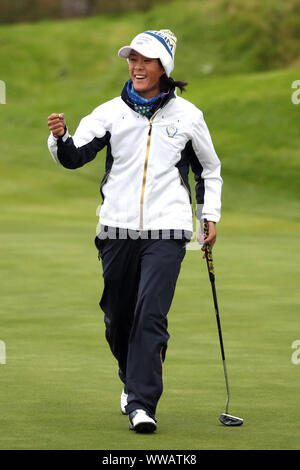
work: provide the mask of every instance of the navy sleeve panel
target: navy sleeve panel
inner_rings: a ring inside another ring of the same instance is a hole
[[[76,147],[73,141],[73,137],[68,137],[64,143],[61,137],[57,142],[57,157],[60,163],[66,168],[71,169],[75,169],[81,167],[95,158],[98,152],[104,148],[108,144],[110,140],[110,132],[106,132],[106,134],[101,138],[96,137],[90,142],[80,147]]]
[[[190,196],[190,202],[192,202],[190,189],[188,177],[189,171],[189,166],[191,166],[194,176],[196,182],[195,191],[197,204],[204,204],[204,180],[202,177],[203,168],[196,155],[193,148],[191,140],[187,142],[187,143],[184,149],[181,153],[181,159],[176,165],[186,186],[189,192]]]
[[[192,203],[192,197],[189,182],[189,176],[188,178],[189,173],[190,157],[189,145],[190,141],[189,141],[181,153],[181,158],[177,163],[175,166],[177,167],[180,174],[181,184],[183,184],[187,190],[189,195],[190,203]]]
[[[197,204],[204,204],[204,195],[205,191],[204,180],[202,177],[203,168],[196,155],[191,144],[190,146],[191,148],[191,157],[190,161],[192,170],[194,174],[194,178],[196,182],[195,191]]]

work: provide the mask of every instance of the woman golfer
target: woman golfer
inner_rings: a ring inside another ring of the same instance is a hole
[[[137,35],[129,46],[122,47],[117,54],[128,61],[130,78],[123,88],[121,95],[99,106],[89,115],[82,119],[73,137],[68,132],[63,115],[53,114],[47,119],[50,132],[48,146],[54,160],[68,169],[77,169],[92,160],[103,147],[107,146],[106,169],[100,188],[103,200],[100,210],[100,231],[95,240],[103,267],[104,287],[100,305],[104,313],[107,340],[113,354],[118,362],[120,378],[124,385],[121,397],[121,411],[129,416],[130,428],[138,432],[153,432],[157,429],[156,412],[157,404],[163,390],[162,369],[168,343],[167,319],[186,246],[193,232],[193,222],[190,190],[188,180],[189,166],[194,171],[196,183],[197,217],[209,220],[209,234],[205,242],[214,245],[216,237],[215,223],[220,219],[222,179],[220,175],[220,162],[215,152],[202,112],[189,102],[176,94],[176,86],[182,91],[187,84],[169,78],[174,66],[176,38],[170,30],[149,31]]]

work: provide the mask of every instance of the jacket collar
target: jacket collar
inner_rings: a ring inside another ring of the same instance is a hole
[[[152,111],[153,114],[159,109],[165,106],[171,99],[176,98],[175,90],[175,86],[168,92],[170,93],[166,94],[155,102],[153,106]],[[127,83],[129,82],[126,82],[123,88],[121,95],[122,100],[132,109],[134,110],[134,105],[130,99],[127,92]]]

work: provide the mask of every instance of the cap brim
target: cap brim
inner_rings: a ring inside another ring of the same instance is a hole
[[[143,44],[139,46],[135,46],[134,48],[130,46],[125,46],[121,48],[118,52],[119,57],[124,58],[128,58],[131,52],[135,51],[148,58],[159,58],[157,52],[151,51],[151,47],[150,49],[148,45],[146,48]]]

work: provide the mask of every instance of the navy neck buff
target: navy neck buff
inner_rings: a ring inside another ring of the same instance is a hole
[[[134,88],[133,84],[131,80],[130,79],[127,83],[127,92],[130,99],[134,106],[135,111],[142,115],[148,117],[146,118],[150,118],[152,115],[152,109],[156,101],[168,93],[162,92],[156,96],[148,100],[142,97]]]

